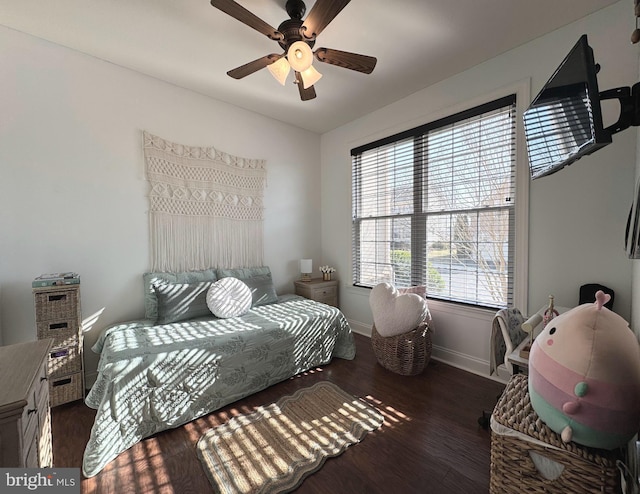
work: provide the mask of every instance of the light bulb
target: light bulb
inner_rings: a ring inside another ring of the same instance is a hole
[[[296,41],[288,48],[287,56],[289,63],[293,70],[298,72],[302,72],[308,69],[311,65],[313,61],[313,53],[308,44],[302,41]]]

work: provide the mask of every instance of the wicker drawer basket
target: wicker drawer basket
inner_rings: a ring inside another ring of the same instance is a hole
[[[35,296],[36,320],[40,322],[47,321],[61,321],[74,319],[78,319],[79,297],[79,291],[76,287],[71,289],[60,289],[48,291],[36,291]]]
[[[33,288],[35,308],[37,335],[39,339],[53,339],[53,343],[47,359],[47,373],[49,381],[50,403],[52,407],[72,401],[84,398],[84,380],[82,314],[80,303],[80,284]]]
[[[51,377],[49,380],[50,402],[52,407],[84,398],[83,394],[82,373],[78,372],[69,375],[57,377]]]
[[[619,474],[615,461],[623,457],[622,451],[609,451],[589,448],[573,443],[564,443],[558,434],[552,431],[542,422],[533,409],[529,400],[527,375],[515,375],[511,379],[494,410],[492,417],[490,486],[490,494],[511,493],[515,494],[528,493],[562,494],[579,493],[621,493]],[[533,459],[541,457],[552,460],[561,472],[554,480],[544,478],[535,465]],[[509,435],[499,430],[501,425],[508,429]]]
[[[432,342],[431,331],[426,322],[410,332],[394,336],[386,337],[381,336],[377,331],[373,324],[371,340],[375,356],[380,364],[385,368],[398,374],[405,375],[415,375],[420,374],[428,363],[430,359],[432,351]]]
[[[52,349],[49,354],[48,363],[48,376],[61,376],[81,371],[82,369],[82,359],[77,346],[70,346],[67,347]]]
[[[78,344],[78,337],[79,331],[77,318],[75,319],[65,320],[37,322],[37,335],[38,339],[53,339],[52,348],[64,347]]]

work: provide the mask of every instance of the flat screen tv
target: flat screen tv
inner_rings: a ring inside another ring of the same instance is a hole
[[[578,159],[595,151],[612,142],[611,130],[603,128],[600,98],[596,75],[600,67],[595,64],[592,50],[585,34],[578,41],[524,113],[524,126],[531,178],[534,179],[555,173]]]

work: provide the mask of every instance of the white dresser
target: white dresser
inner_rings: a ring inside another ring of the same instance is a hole
[[[49,390],[47,374],[47,363],[52,340],[48,339],[0,347],[0,467],[13,468],[44,468],[53,466],[50,407],[49,402]]]

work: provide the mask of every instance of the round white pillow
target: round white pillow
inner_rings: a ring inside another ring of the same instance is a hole
[[[216,317],[223,318],[227,318],[239,316],[244,314],[251,308],[252,300],[252,296],[250,288],[239,279],[232,277],[225,277],[211,284],[207,292],[206,300],[208,308]]]

